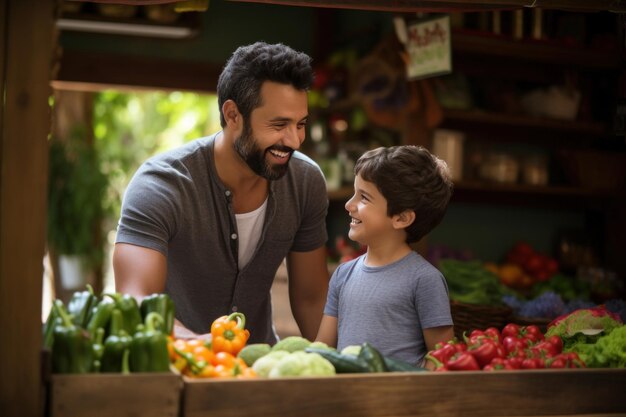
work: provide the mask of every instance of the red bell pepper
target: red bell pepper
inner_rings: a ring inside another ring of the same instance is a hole
[[[544,336],[538,326],[534,325],[524,326],[520,326],[514,323],[508,323],[503,329],[501,334],[504,339],[508,336],[519,338],[524,338],[533,342],[537,342],[543,340]]]
[[[468,346],[468,352],[472,354],[478,363],[481,368],[491,363],[494,358],[504,356],[499,348],[499,344],[493,340],[488,338],[484,338],[477,341],[474,345]]]
[[[437,344],[436,347],[440,347],[428,353],[433,357],[444,364],[446,364],[449,359],[457,352],[456,348],[451,344],[447,343]]]
[[[500,332],[496,327],[490,327],[484,330],[473,330],[470,334],[469,339],[474,340],[478,338],[483,338],[483,337],[491,339],[497,342],[500,342],[502,338]]]
[[[459,371],[476,370],[482,369],[472,354],[468,352],[459,352],[450,359],[446,365],[447,370]]]

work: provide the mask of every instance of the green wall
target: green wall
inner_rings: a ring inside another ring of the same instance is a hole
[[[315,46],[315,28],[316,16],[315,9],[296,7],[231,2],[223,0],[211,0],[209,9],[201,15],[201,30],[195,37],[188,39],[164,39],[94,34],[83,32],[63,32],[60,38],[60,42],[63,48],[74,50],[83,50],[130,55],[186,60],[200,62],[224,63],[234,50],[239,46],[263,40],[272,43],[281,42],[301,51],[312,53]]]

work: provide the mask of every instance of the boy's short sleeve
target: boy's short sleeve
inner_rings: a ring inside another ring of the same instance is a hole
[[[326,304],[324,308],[324,315],[338,318],[338,312],[339,308],[338,303],[339,302],[340,282],[343,282],[343,278],[345,278],[345,274],[340,273],[343,269],[341,264],[333,273],[329,282],[329,286],[328,291]]]
[[[453,325],[453,321],[451,315],[449,298],[447,285],[443,276],[439,271],[435,270],[427,276],[421,279],[417,288],[416,294],[418,314],[419,314],[421,325],[423,329],[443,326]]]

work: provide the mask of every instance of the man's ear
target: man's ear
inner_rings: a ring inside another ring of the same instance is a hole
[[[236,103],[232,100],[226,100],[222,106],[222,112],[227,125],[228,126],[236,130],[240,125],[242,121],[242,116],[238,109]]]
[[[401,229],[409,227],[415,220],[416,216],[414,210],[406,210],[398,214],[393,216],[393,226],[397,229]]]

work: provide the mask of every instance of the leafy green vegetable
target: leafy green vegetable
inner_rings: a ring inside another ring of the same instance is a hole
[[[336,349],[327,345],[326,343],[319,341],[314,341],[307,347],[317,349],[323,349],[333,351],[337,350]]]
[[[556,319],[550,325],[546,333],[546,337],[557,335],[561,337],[563,341],[563,350],[568,351],[573,350],[578,352],[579,346],[586,344],[594,344],[602,337],[611,333],[613,329],[620,327],[622,323],[608,311],[602,308],[590,308],[577,310],[569,314]]]
[[[268,377],[271,371],[280,361],[280,360],[289,355],[289,352],[285,351],[274,351],[256,360],[253,366],[253,370],[261,377]]]
[[[599,338],[595,344],[581,344],[574,346],[573,350],[576,351],[588,367],[619,368],[626,368],[626,326],[622,326],[612,330],[609,334]]]
[[[279,361],[272,369],[269,374],[269,378],[276,378],[294,376],[328,376],[335,375],[335,368],[328,360],[316,353],[310,353],[298,351],[288,355]]]
[[[272,351],[286,351],[292,353],[298,351],[302,351],[312,343],[308,340],[299,336],[290,336],[281,340],[272,347]]]
[[[341,350],[341,354],[358,356],[360,352],[361,348],[361,345],[351,345],[345,347]]]
[[[564,301],[568,301],[578,299],[582,299],[586,300],[590,299],[591,293],[591,286],[587,282],[561,274],[558,274],[545,281],[535,283],[531,288],[531,298],[535,298],[547,291],[552,291],[560,295]]]
[[[501,284],[499,278],[494,274],[486,269],[480,261],[462,261],[451,259],[442,259],[439,264],[439,269],[445,277],[448,285],[450,299],[456,301],[469,304],[488,305],[503,305],[502,297],[505,295],[515,294],[512,290]]]

